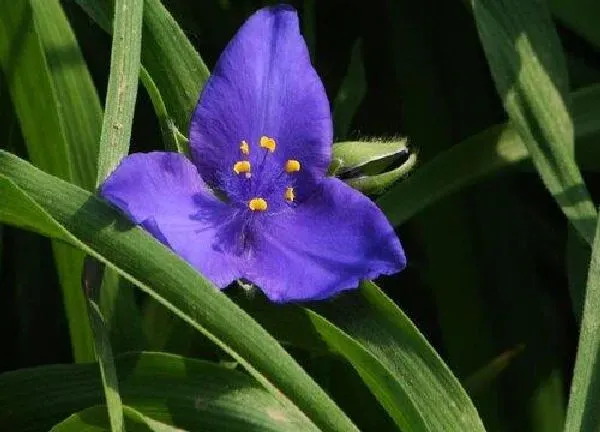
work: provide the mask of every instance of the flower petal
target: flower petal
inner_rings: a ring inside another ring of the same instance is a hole
[[[249,18],[230,42],[222,54],[205,86],[191,121],[190,142],[193,159],[202,177],[211,185],[227,191],[233,185],[226,177],[235,176],[232,166],[245,156],[240,149],[241,141],[249,143],[248,157],[253,168],[260,168],[259,174],[266,183],[283,171],[287,160],[298,160],[302,168],[298,174],[298,178],[306,178],[306,184],[325,175],[331,157],[332,131],[330,108],[324,88],[311,63],[306,45],[299,31],[298,17],[294,9],[288,6],[277,6],[261,9]],[[272,154],[260,146],[260,140],[263,136],[275,139],[276,147]]]
[[[272,301],[280,302],[323,299],[342,291],[356,287],[361,280],[374,278],[382,274],[392,274],[400,271],[407,265],[404,252],[394,231],[381,211],[366,197],[335,178],[326,178],[311,198],[294,209],[262,220],[260,229],[255,229],[252,259],[244,277],[259,286]]]
[[[181,154],[154,152],[145,154],[139,153],[126,157],[100,188],[101,196],[126,213],[132,221],[141,225],[154,236],[220,287],[224,287],[239,277],[240,260],[236,248],[236,226],[238,219],[232,209],[215,198],[206,187],[193,164]]]

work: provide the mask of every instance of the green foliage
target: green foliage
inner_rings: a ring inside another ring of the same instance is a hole
[[[0,6],[0,328],[6,350],[0,362],[0,425],[10,431],[376,431],[597,431],[598,384],[600,228],[596,215],[600,156],[600,35],[596,0],[512,0],[345,2],[292,1],[299,11],[310,55],[330,97],[336,139],[330,173],[374,198],[398,233],[407,252],[409,267],[402,273],[370,282],[328,301],[277,306],[242,281],[222,292],[169,250],[93,194],[127,152],[165,150],[187,153],[189,118],[220,51],[249,13],[272,1],[110,0],[12,0]]]

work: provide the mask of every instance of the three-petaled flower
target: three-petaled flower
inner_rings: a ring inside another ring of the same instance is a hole
[[[299,31],[297,14],[290,6],[263,8],[249,18],[226,47],[203,91],[191,121],[190,134],[191,161],[181,154],[160,152],[133,154],[125,158],[101,187],[100,194],[221,288],[238,279],[246,279],[259,286],[272,301],[280,302],[322,299],[357,286],[360,280],[401,271],[407,263],[400,243],[384,215],[369,199],[337,179],[326,176],[332,150],[332,127],[329,103],[322,84],[311,64],[305,43]]]

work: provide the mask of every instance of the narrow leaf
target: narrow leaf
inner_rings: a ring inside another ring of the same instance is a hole
[[[107,92],[104,118],[102,127],[96,187],[100,185],[128,152],[137,91],[140,65],[142,16],[144,2],[140,0],[116,0],[114,19],[110,73]]]
[[[600,389],[598,385],[600,378],[600,321],[598,317],[600,313],[600,223],[598,223],[593,244],[587,282],[586,292],[580,328],[580,333],[576,359],[567,412],[565,432],[593,431],[600,429],[600,415],[598,408],[600,401]]]
[[[100,371],[106,402],[107,411],[110,422],[110,430],[113,432],[124,432],[124,426],[123,407],[119,391],[118,380],[111,346],[106,324],[99,308],[95,301],[91,297],[88,301],[88,313],[94,335],[95,349]]]

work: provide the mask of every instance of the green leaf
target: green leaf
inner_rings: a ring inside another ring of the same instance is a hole
[[[421,211],[446,196],[476,182],[481,178],[518,165],[524,162],[531,162],[531,158],[523,141],[511,124],[494,126],[457,144],[414,171],[410,177],[396,184],[376,201],[394,226],[401,225]],[[577,141],[577,157],[585,169],[597,170],[600,159],[597,142],[600,138],[600,85],[594,85],[572,93],[574,124]]]
[[[116,0],[114,18],[110,73],[109,78],[98,160],[98,173],[96,185],[97,188],[115,168],[121,160],[128,152],[137,91],[140,66],[141,36],[143,9],[144,2],[137,0]]]
[[[523,140],[535,166],[545,185],[561,207],[568,219],[590,245],[593,240],[596,212],[574,158],[574,137],[572,121],[568,111],[569,98],[566,66],[561,46],[545,3],[540,0],[470,0],[479,34],[498,92],[502,98],[506,110],[518,134]]]
[[[314,426],[304,417],[281,403],[277,397],[265,391],[250,377],[240,372],[208,362],[162,353],[131,353],[117,358],[116,362],[123,400],[129,406],[125,408],[125,415],[129,417],[131,407],[152,420],[188,430],[217,431],[306,431],[315,430]],[[95,364],[70,364],[66,365],[50,365],[4,373],[0,377],[0,422],[7,430],[23,432],[46,430],[74,412],[102,403],[103,396],[99,373]],[[76,415],[84,422],[89,416]]]
[[[565,432],[591,431],[600,429],[600,416],[597,408],[600,401],[600,390],[598,384],[600,377],[600,322],[598,318],[600,311],[600,224],[598,222],[593,245],[587,281],[586,294],[581,321],[578,347],[567,413]]]
[[[102,432],[108,430],[110,426],[109,421],[106,414],[107,410],[106,406],[94,406],[74,414],[52,428],[49,432]],[[155,421],[132,408],[125,406],[124,409],[126,429],[130,432],[177,432],[181,430],[169,425]]]
[[[408,317],[371,281],[362,284],[359,290],[341,295],[333,302],[322,303],[308,309],[293,305],[275,306],[260,298],[249,299],[244,296],[237,296],[238,303],[279,339],[319,354],[331,351],[343,357],[350,363],[401,430],[430,431],[484,431],[483,426],[475,408],[459,382]]]
[[[0,151],[0,177],[8,186],[21,191],[35,201],[39,210],[44,211],[63,228],[65,238],[127,279],[147,293],[193,327],[204,334],[231,356],[287,407],[301,411],[319,427],[327,431],[341,431],[356,430],[355,426],[325,393],[300,367],[275,339],[215,287],[182,260],[139,228],[132,227],[131,223],[106,204],[83,190],[44,173],[13,155]],[[16,203],[2,200],[0,207],[11,208]]]
[[[140,67],[141,39],[143,8],[144,2],[137,0],[116,0],[114,10],[113,33],[110,70],[98,160],[98,174],[95,187],[100,186],[108,176],[128,153],[137,92]],[[100,274],[104,273],[105,281],[86,279],[89,284],[88,291],[92,291],[92,295],[88,294],[88,312],[94,336],[95,350],[100,369],[106,400],[111,431],[116,432],[124,431],[123,409],[114,362],[108,326],[97,303],[100,296],[94,294],[99,285],[113,295],[119,296],[119,283],[112,270],[107,270],[105,274],[101,268]],[[92,267],[97,263],[92,262]]]
[[[339,138],[345,138],[349,134],[352,121],[366,93],[366,75],[362,59],[362,39],[357,39],[353,46],[347,72],[343,80],[336,96],[333,102],[333,122],[335,130],[335,136]]]
[[[474,406],[459,382],[419,331],[404,313],[372,282],[364,282],[357,296],[345,296],[337,301],[317,306],[316,311],[340,328],[356,341],[386,368],[395,379],[395,383],[390,382],[386,384],[396,388],[392,395],[401,398],[399,388],[404,393],[404,397],[411,401],[413,409],[419,413],[429,431],[484,431],[483,425]],[[409,408],[397,400],[393,403],[388,399],[391,395],[384,396],[385,382],[381,381],[374,385],[369,385],[368,375],[373,373],[369,364],[365,364],[362,373],[358,363],[352,363],[359,373],[393,418],[398,419],[402,410],[406,416]],[[318,326],[317,330],[330,344],[337,351],[347,350],[342,337],[335,341],[338,337],[327,328]],[[409,423],[402,426],[402,430],[423,430]]]
[[[36,165],[53,174],[87,188],[93,187],[96,173],[96,159],[101,120],[101,107],[93,84],[72,31],[57,0],[16,0],[5,5],[0,16],[0,60],[23,135],[29,157]],[[59,243],[53,245],[55,258],[63,293],[73,352],[76,361],[93,361],[93,348],[92,337],[85,311],[85,301],[80,289],[80,276],[83,254]]]
[[[98,306],[93,299],[88,298],[88,312],[94,336],[95,348],[97,358],[106,401],[106,406],[108,415],[110,422],[110,430],[113,432],[121,432],[125,431],[124,424],[123,407],[119,391],[118,380],[109,336],[106,323]]]

